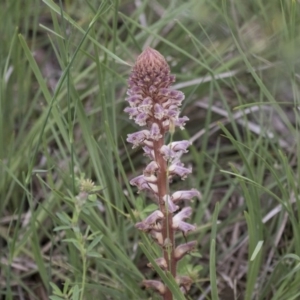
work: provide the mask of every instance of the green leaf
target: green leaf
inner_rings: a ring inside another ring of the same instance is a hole
[[[58,296],[63,296],[63,294],[56,284],[52,282],[49,283],[53,291],[53,293],[57,295]]]
[[[158,209],[158,205],[154,204],[151,204],[147,206],[141,211],[144,213],[150,213]]]
[[[263,241],[259,241],[253,252],[253,254],[251,256],[250,261],[256,260],[255,259],[258,253],[261,249],[263,245],[264,242]]]
[[[76,239],[72,238],[67,238],[69,239],[63,239],[62,241],[64,242],[71,243],[80,251],[82,250],[82,246]]]
[[[91,200],[89,201],[95,202],[97,200],[97,196],[94,194],[92,194],[88,196],[88,200]]]
[[[75,285],[72,289],[72,300],[79,300],[80,292],[79,286],[77,285]]]
[[[136,197],[135,202],[135,206],[137,210],[137,211],[142,212],[144,207],[143,208],[144,204],[144,201],[142,197],[141,196],[137,196],[139,197]]]
[[[101,236],[99,236],[95,238],[94,239],[89,245],[87,249],[88,254],[100,241],[101,241],[103,237]]]
[[[72,222],[70,217],[64,212],[57,212],[56,214],[59,219],[64,223],[67,224],[71,224]]]
[[[51,296],[48,298],[51,300],[64,300],[66,299],[55,295]]]
[[[70,229],[73,227],[71,226],[58,226],[54,228],[53,231],[58,231]]]
[[[87,253],[88,258],[89,257],[102,258],[103,258],[103,255],[99,254],[98,252],[90,251],[88,252]]]

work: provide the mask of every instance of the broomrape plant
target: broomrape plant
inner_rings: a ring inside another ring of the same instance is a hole
[[[164,57],[156,50],[148,48],[140,54],[136,61],[128,81],[129,86],[126,101],[130,104],[125,110],[135,122],[144,129],[128,135],[127,141],[133,144],[133,148],[142,146],[146,156],[150,158],[150,162],[145,168],[142,175],[132,179],[129,183],[137,187],[139,191],[144,190],[150,192],[158,205],[159,209],[150,214],[146,219],[135,224],[136,228],[150,235],[153,239],[162,249],[162,257],[155,260],[157,264],[162,270],[169,272],[175,279],[184,294],[188,292],[193,281],[187,276],[177,276],[176,271],[176,263],[196,247],[196,241],[191,241],[175,246],[175,233],[180,230],[185,236],[190,231],[196,230],[196,226],[184,221],[192,215],[192,207],[180,207],[181,200],[190,200],[194,197],[200,197],[200,193],[196,189],[178,191],[171,193],[168,185],[176,175],[184,179],[192,172],[191,168],[186,168],[180,160],[182,154],[187,152],[190,142],[186,140],[180,141],[172,141],[168,144],[164,144],[167,133],[172,137],[176,127],[183,129],[188,117],[179,117],[180,109],[184,96],[182,92],[172,89],[171,85],[175,80],[175,76],[170,74],[170,69]],[[162,282],[155,280],[144,280],[143,283],[146,288],[151,288],[163,296],[165,300],[173,299],[172,293]]]

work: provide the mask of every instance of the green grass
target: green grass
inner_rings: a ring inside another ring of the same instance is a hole
[[[133,226],[151,203],[144,194],[137,195],[128,180],[140,173],[146,162],[140,149],[132,149],[126,141],[127,134],[137,129],[124,112],[127,80],[133,61],[146,45],[156,48],[166,57],[177,79],[175,85],[186,94],[182,113],[190,118],[185,130],[176,132],[173,140],[192,139],[193,145],[183,159],[186,164],[193,165],[193,175],[183,182],[174,182],[172,190],[198,188],[203,195],[202,200],[193,202],[194,213],[191,222],[197,224],[198,229],[187,238],[198,240],[197,252],[185,258],[179,269],[188,273],[196,280],[187,299],[255,299],[290,300],[299,298],[300,224],[299,172],[300,168],[299,66],[300,26],[299,3],[294,0],[287,1],[163,0],[60,1],[42,0],[15,1],[5,0],[0,3],[1,37],[0,64],[0,299],[151,299],[160,299],[156,295],[140,288],[143,278],[154,278],[157,273],[146,268],[146,263],[156,257],[159,250],[146,235],[140,234]],[[95,181],[95,192],[82,207],[78,206],[78,181],[81,177]],[[176,295],[178,289],[171,277],[165,276],[164,281]]]

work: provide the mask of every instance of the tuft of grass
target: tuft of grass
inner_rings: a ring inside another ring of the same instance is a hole
[[[147,236],[142,235],[143,247],[139,247],[140,235],[133,226],[144,212],[140,209],[150,204],[145,195],[137,195],[128,182],[144,164],[140,149],[132,149],[124,142],[134,126],[123,112],[128,73],[137,55],[148,45],[159,50],[168,60],[177,79],[176,88],[187,94],[182,110],[190,119],[185,130],[177,133],[178,137],[192,140],[194,144],[184,162],[193,166],[193,176],[185,182],[174,182],[174,188],[199,187],[203,200],[193,203],[194,214],[191,222],[199,226],[193,237],[198,240],[198,248],[181,267],[190,270],[196,281],[187,299],[274,299],[287,300],[299,298],[300,217],[299,180],[300,161],[299,116],[299,9],[297,1],[226,1],[208,0],[77,1],[28,0],[25,4],[21,1],[1,1],[0,6],[1,34],[0,65],[0,299],[145,299],[157,297],[140,287],[143,278],[155,278],[157,272],[146,270],[146,260],[156,256],[157,249]],[[75,201],[80,192],[78,182],[83,178],[93,180],[99,188],[90,195],[91,200],[80,212],[75,226],[71,217],[76,210]],[[82,260],[85,248],[91,254]],[[171,287],[174,282],[167,278]]]

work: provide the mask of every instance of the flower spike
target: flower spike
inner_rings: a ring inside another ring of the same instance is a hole
[[[136,186],[139,192],[145,190],[152,195],[160,207],[143,220],[135,224],[136,228],[150,235],[155,242],[160,246],[163,256],[155,260],[157,265],[164,271],[169,271],[178,284],[180,289],[184,294],[189,290],[192,282],[188,276],[177,276],[176,265],[181,258],[196,247],[196,241],[188,242],[176,246],[175,239],[175,232],[181,230],[185,236],[189,231],[195,230],[196,226],[187,223],[184,221],[192,215],[191,207],[185,207],[179,211],[180,200],[190,200],[195,197],[200,198],[200,193],[195,189],[179,191],[170,193],[169,184],[173,177],[178,176],[183,180],[192,172],[191,168],[186,168],[180,160],[181,156],[188,151],[187,148],[192,144],[188,141],[173,141],[169,144],[165,144],[165,137],[168,132],[173,133],[176,127],[183,129],[188,118],[180,115],[180,107],[185,97],[183,93],[174,89],[171,85],[175,82],[175,76],[170,74],[170,68],[164,57],[157,51],[149,47],[137,58],[128,81],[127,101],[128,105],[124,110],[135,123],[143,128],[139,131],[128,135],[127,140],[135,148],[142,145],[144,155],[151,160],[144,169],[143,174],[131,179],[130,184]],[[151,288],[168,300],[173,299],[172,293],[162,282],[155,280],[144,280],[143,283],[146,288]]]

